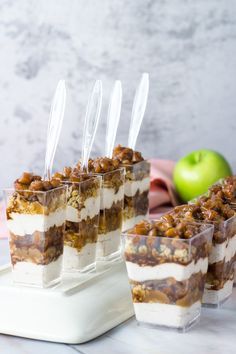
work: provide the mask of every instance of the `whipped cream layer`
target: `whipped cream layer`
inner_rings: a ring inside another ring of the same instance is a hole
[[[140,194],[144,192],[144,191],[148,191],[150,187],[150,177],[146,177],[141,180],[134,181],[130,180],[126,180],[125,182],[124,193],[126,196],[131,197],[135,196],[138,190]]]
[[[198,301],[189,307],[185,307],[179,306],[172,304],[150,303],[134,303],[134,307],[136,318],[139,322],[161,326],[166,326],[176,328],[183,328],[188,325],[195,321],[200,315],[201,307],[201,303]]]
[[[233,280],[228,280],[224,285],[224,286],[222,289],[218,290],[213,290],[207,289],[207,285],[209,284],[206,284],[204,291],[202,302],[203,304],[214,305],[219,305],[219,304],[224,302],[230,296],[231,296],[233,289]]]
[[[51,227],[56,226],[62,226],[65,221],[66,214],[66,210],[64,207],[63,209],[59,209],[52,213],[48,215],[40,214],[24,214],[12,212],[10,215],[11,219],[7,219],[7,224],[9,231],[18,236],[24,236],[27,234],[33,234],[35,231],[44,232],[48,231]]]
[[[147,220],[148,218],[148,214],[144,214],[146,215],[137,215],[137,216],[126,219],[123,218],[122,229],[122,231],[126,231],[134,227],[136,224],[142,220]]]
[[[208,257],[202,258],[197,261],[197,263],[192,262],[187,265],[183,265],[176,263],[164,263],[159,265],[153,266],[139,266],[138,264],[130,262],[126,262],[126,265],[129,279],[134,281],[141,282],[149,280],[160,280],[172,277],[177,281],[183,281],[189,279],[191,275],[197,273],[201,271],[203,275],[206,274],[208,266]]]
[[[226,247],[227,241],[224,242],[220,244],[214,244],[212,247],[209,257],[209,264],[213,264],[220,261],[223,261],[225,257],[226,251]]]
[[[119,201],[123,201],[124,197],[124,185],[121,185],[116,193],[116,190],[113,188],[102,188],[101,193],[101,201],[100,210],[109,209],[112,207],[113,203],[115,203]]]
[[[96,197],[92,197],[88,198],[84,201],[84,207],[80,210],[77,209],[69,205],[67,205],[66,212],[66,220],[72,222],[79,222],[83,220],[85,220],[89,217],[91,219],[95,217],[95,216],[99,214],[100,206],[100,196]]]
[[[227,262],[231,260],[235,255],[236,251],[236,235],[233,236],[233,237],[220,244],[216,244],[212,246],[212,249],[209,256],[209,264],[211,264],[222,261],[225,259],[225,262]]]
[[[79,251],[75,248],[66,245],[64,246],[63,263],[63,269],[66,271],[81,270],[95,263],[96,253],[96,243],[88,243]]]
[[[120,250],[120,244],[121,240],[120,235],[121,235],[121,231],[122,230],[119,229],[112,231],[105,234],[99,234],[98,237],[97,245],[96,256],[97,259],[106,257]]]
[[[34,263],[22,261],[23,262],[18,262],[13,266],[12,271],[13,281],[16,283],[20,283],[35,286],[41,287],[45,287],[49,286],[53,283],[59,281],[60,279],[62,268],[62,254],[57,260],[50,263],[46,265],[39,265]]]

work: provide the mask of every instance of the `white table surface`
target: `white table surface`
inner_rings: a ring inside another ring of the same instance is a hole
[[[221,309],[203,309],[200,323],[194,328],[187,333],[183,334],[172,331],[168,331],[146,328],[137,326],[135,319],[133,318],[124,323],[100,337],[88,343],[77,345],[68,345],[39,341],[4,335],[0,335],[0,354],[74,354],[78,353],[91,354],[193,354],[236,354],[236,287],[232,297]],[[6,240],[0,240],[0,264],[8,263],[8,246]]]

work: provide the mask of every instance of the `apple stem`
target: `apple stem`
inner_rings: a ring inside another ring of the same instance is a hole
[[[202,155],[200,151],[196,156],[196,161],[197,163],[201,161]]]

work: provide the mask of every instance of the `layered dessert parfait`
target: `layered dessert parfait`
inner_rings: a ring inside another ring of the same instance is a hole
[[[123,231],[133,227],[136,223],[140,221],[148,218],[149,198],[148,200],[150,185],[150,165],[148,161],[144,160],[140,152],[135,151],[129,148],[118,145],[113,152],[113,158],[119,162],[119,166],[124,167],[126,172],[125,175],[124,200],[123,225]]]
[[[171,215],[175,218],[180,218],[186,220],[194,220],[200,222],[212,224],[214,226],[213,243],[212,249],[209,256],[209,264],[203,299],[203,304],[206,306],[217,307],[228,299],[232,292],[234,272],[235,255],[236,245],[236,218],[234,210],[227,204],[223,203],[219,196],[215,197],[213,195],[209,197],[205,196],[200,198],[195,204],[187,205],[183,205],[175,208]]]
[[[209,196],[213,196],[217,197],[221,199],[223,203],[228,204],[232,205],[231,206],[236,208],[236,176],[230,176],[226,178],[221,180],[210,188],[209,189],[209,193],[208,191]]]
[[[10,234],[9,239],[14,283],[43,287],[47,287],[58,283],[60,279],[62,267],[63,241],[65,226],[66,204],[66,186],[62,186],[59,180],[43,181],[41,177],[25,172],[20,178],[16,180],[13,190],[5,190],[6,201],[7,205],[6,211],[7,217],[7,224]]]
[[[201,307],[201,303],[207,271],[208,265],[208,258],[210,250],[213,230],[213,226],[183,221],[176,221],[171,217],[167,215],[166,219],[154,221],[141,221],[133,228],[123,235],[124,239],[124,253],[129,280],[131,288],[134,307],[136,317],[139,322],[159,326],[170,327],[182,330],[186,330],[195,323],[199,319]]]
[[[64,241],[64,248],[63,267],[65,271],[85,271],[90,270],[95,266],[96,254],[96,248],[98,236],[100,205],[101,176],[75,173],[71,168],[65,168],[63,173],[57,173],[53,176],[59,179],[68,186],[67,196],[66,219],[66,227]]]
[[[224,202],[230,204],[231,207],[235,210],[236,210],[236,176],[230,176],[226,178],[221,180],[220,183],[217,184],[210,188],[210,195],[216,195],[221,198]],[[234,280],[234,286],[236,286],[236,266],[235,264]],[[236,264],[236,244],[235,246],[235,262]]]
[[[107,260],[119,254],[120,250],[123,210],[124,194],[124,169],[119,167],[118,161],[104,157],[104,158],[89,159],[88,168],[89,173],[101,176],[102,180],[100,211],[99,222],[98,237],[96,253],[96,260]],[[75,170],[81,172],[80,162]]]

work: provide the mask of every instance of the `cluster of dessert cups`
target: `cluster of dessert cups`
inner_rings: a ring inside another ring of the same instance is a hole
[[[83,272],[94,271],[98,262],[109,262],[120,257],[121,245],[121,233],[126,221],[129,220],[129,227],[134,226],[138,219],[148,218],[148,201],[150,164],[142,158],[141,154],[128,148],[118,146],[114,151],[113,158],[97,158],[89,160],[87,172],[82,169],[80,162],[73,168],[66,168],[61,172],[55,173],[51,180],[47,181],[36,175],[25,172],[14,184],[14,188],[5,190],[7,224],[9,231],[9,240],[13,279],[14,283],[24,285],[43,287],[47,287],[57,284],[61,281],[62,272]]]
[[[235,206],[236,186],[236,177],[228,177],[211,187],[206,194],[187,204],[175,207],[172,211],[164,215],[158,220],[142,221],[123,233],[123,249],[132,295],[136,318],[138,322],[154,326],[169,327],[184,331],[193,326],[200,318],[201,306],[212,307],[218,307],[226,301],[232,293],[234,274],[234,268],[236,260],[236,210]]]
[[[186,330],[196,323],[200,317],[201,306],[218,307],[230,297],[232,291],[236,258],[236,177],[229,177],[212,186],[206,194],[187,204],[176,207],[169,213],[165,214],[158,220],[148,220],[148,197],[150,181],[150,164],[137,152],[119,145],[114,150],[112,159],[104,157],[89,160],[87,172],[82,169],[80,162],[75,166],[54,174],[51,180],[44,180],[39,176],[29,173],[25,173],[15,181],[13,189],[5,190],[6,210],[13,278],[14,284],[43,287],[48,287],[60,283],[63,272],[74,272],[78,274],[96,270],[96,265],[100,262],[111,263],[123,253],[126,263],[136,317],[138,322],[156,326],[161,326]]]

